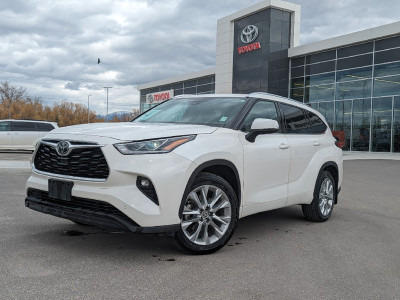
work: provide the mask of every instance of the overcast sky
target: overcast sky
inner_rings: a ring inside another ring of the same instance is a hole
[[[112,86],[109,92],[109,112],[121,110],[131,110],[139,101],[139,93],[136,88],[138,84],[183,74],[215,66],[216,25],[217,19],[259,2],[259,0],[142,0],[119,1],[105,0],[59,0],[55,1],[37,0],[0,0],[0,82],[9,81],[12,85],[25,87],[29,95],[41,97],[48,104],[62,99],[87,105],[87,95],[91,95],[90,106],[100,114],[106,114],[106,93],[103,86]],[[300,43],[305,44],[352,32],[399,21],[400,0],[291,0],[301,6],[301,30]],[[97,64],[97,58],[101,58],[101,63]]]

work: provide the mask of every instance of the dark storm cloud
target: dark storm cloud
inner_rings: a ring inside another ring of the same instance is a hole
[[[259,2],[258,0],[241,1],[237,0],[216,1],[174,0],[158,0],[114,1],[110,0],[64,1],[33,0],[29,1],[6,1],[0,1],[0,64],[2,68],[0,75],[0,81],[8,80],[13,84],[23,86],[35,96],[41,96],[45,99],[65,99],[85,103],[88,94],[92,94],[93,107],[99,110],[103,109],[105,93],[103,86],[114,86],[109,95],[117,103],[138,103],[138,94],[135,88],[137,84],[183,74],[215,66],[215,52],[217,19]],[[340,1],[292,0],[302,6],[301,25],[301,43],[308,43],[400,20],[397,15],[400,5],[399,1],[372,1],[338,0]],[[101,64],[97,63],[97,58],[101,58]]]

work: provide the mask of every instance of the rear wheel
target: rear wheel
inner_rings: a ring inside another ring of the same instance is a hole
[[[334,179],[330,172],[324,170],[319,176],[317,180],[314,192],[314,197],[312,202],[308,205],[302,205],[303,213],[306,219],[311,221],[318,222],[323,222],[329,219],[331,215],[336,201],[337,193],[336,184]]]
[[[238,201],[235,192],[226,180],[216,175],[209,173],[200,173],[190,190],[184,198],[183,209],[181,219],[180,230],[170,239],[174,245],[185,252],[192,254],[207,254],[215,252],[224,246],[230,239],[237,225],[238,217]]]

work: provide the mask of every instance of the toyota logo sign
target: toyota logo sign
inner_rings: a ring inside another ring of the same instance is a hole
[[[61,156],[67,156],[69,154],[70,150],[70,146],[71,146],[70,142],[66,141],[61,141],[57,143],[56,148],[57,153]]]
[[[154,102],[154,98],[153,95],[149,94],[151,95],[147,95],[147,100],[146,98],[147,103],[152,104]]]
[[[241,40],[242,42],[247,44],[252,42],[257,38],[258,34],[258,28],[254,25],[248,25],[242,30],[241,35]]]

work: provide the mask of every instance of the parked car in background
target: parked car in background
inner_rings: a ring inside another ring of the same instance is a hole
[[[146,233],[167,234],[172,243],[184,251],[194,254],[207,254],[222,248],[230,239],[241,217],[291,205],[301,205],[305,218],[310,221],[323,222],[330,218],[342,183],[342,150],[335,145],[336,141],[323,116],[318,112],[301,103],[286,98],[264,93],[253,93],[248,95],[182,95],[166,101],[152,108],[129,123],[103,124],[90,124],[66,127],[55,130],[40,141],[32,158],[32,173],[27,182],[27,196],[24,203],[28,208],[83,224],[95,225],[100,227]]]
[[[58,127],[57,123],[52,122],[27,120],[18,120],[9,119],[5,120],[0,120],[0,150],[27,150],[34,151],[36,143],[50,131]]]

